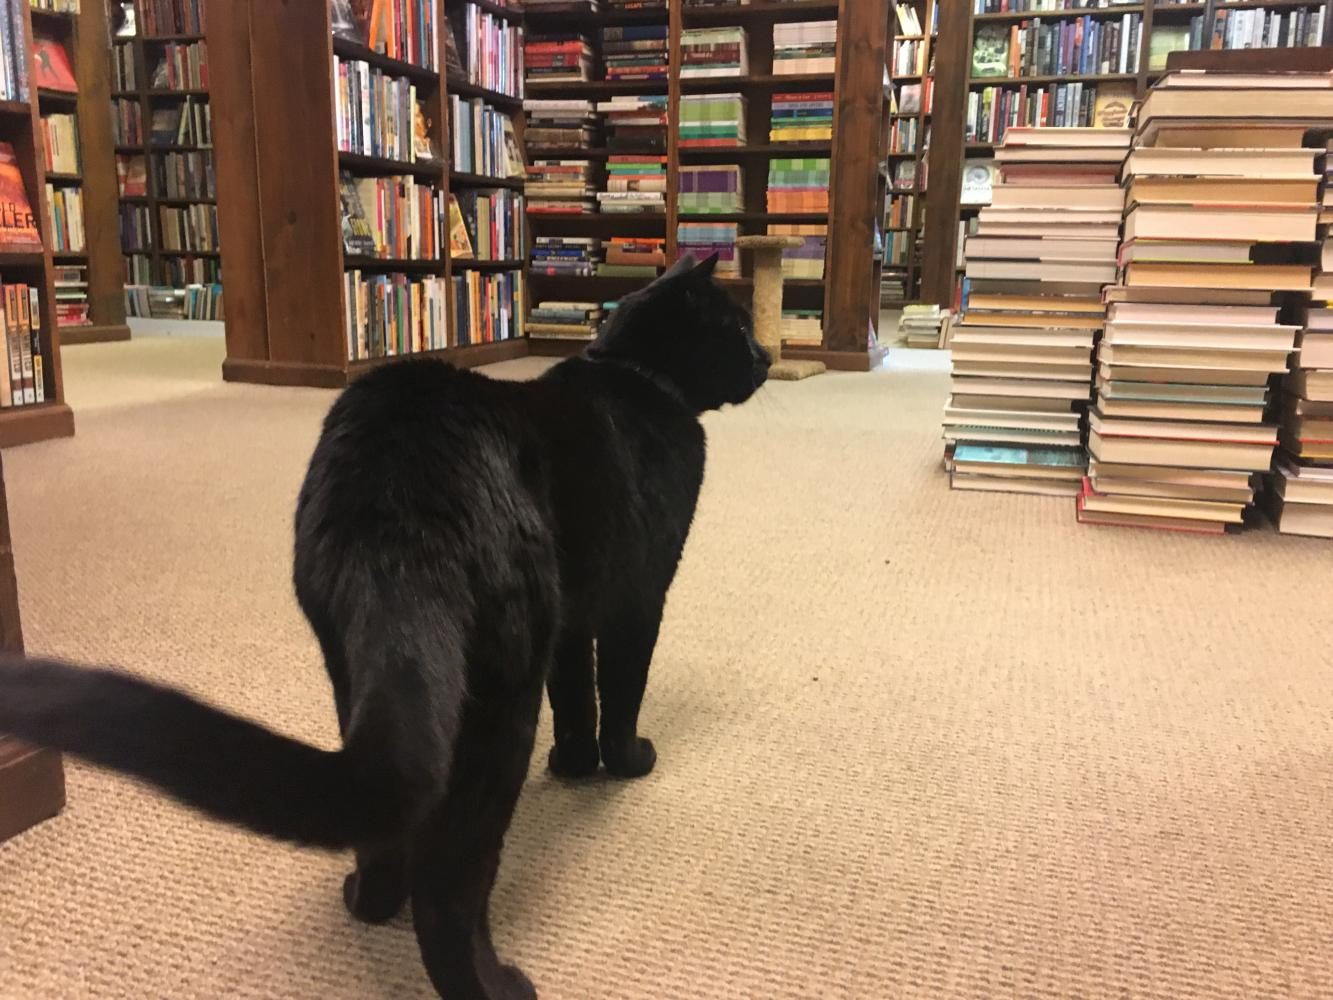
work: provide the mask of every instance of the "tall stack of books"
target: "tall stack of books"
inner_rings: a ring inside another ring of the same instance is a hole
[[[1313,167],[1321,150],[1302,146],[1307,129],[1333,126],[1333,77],[1328,74],[1239,75],[1197,72],[1169,73],[1153,87],[1140,106],[1134,147],[1123,170],[1126,199],[1120,284],[1107,291],[1108,319],[1098,353],[1097,399],[1089,420],[1090,477],[1079,500],[1079,518],[1086,522],[1217,533],[1242,525],[1253,502],[1256,474],[1269,470],[1278,436],[1277,424],[1264,420],[1269,382],[1285,371],[1297,337],[1296,312],[1311,293],[1318,180]]]
[[[908,304],[903,307],[897,331],[899,338],[910,348],[935,348],[940,346],[943,326],[948,316],[948,310],[944,310],[936,304]]]
[[[597,265],[597,275],[602,276],[625,277],[656,277],[658,268],[665,265],[665,241],[660,238],[630,237],[612,237],[605,246],[605,260]]]
[[[661,214],[665,212],[665,195],[667,179],[665,156],[637,154],[614,154],[608,156],[606,190],[595,195],[601,212],[611,214]]]
[[[535,238],[531,259],[531,273],[552,276],[592,276],[595,272],[595,265],[600,261],[601,241],[594,237],[574,237],[570,236],[554,237],[540,236]]]
[[[685,95],[681,97],[679,109],[679,147],[684,148],[716,148],[733,147],[746,144],[745,108],[745,99],[738,93],[722,94]]]
[[[781,314],[780,335],[784,344],[797,347],[816,348],[822,346],[822,311],[818,309],[804,309],[784,307]]]
[[[577,99],[537,99],[529,98],[524,101],[526,124],[524,132],[524,142],[528,150],[534,153],[552,150],[586,150],[594,144],[597,121],[597,115],[592,101]]]
[[[1280,416],[1279,449],[1271,482],[1272,515],[1280,533],[1333,538],[1333,306],[1333,139],[1325,143],[1324,177],[1319,218],[1320,254],[1313,284],[1312,304],[1305,309],[1293,369],[1284,380],[1278,410]]]
[[[570,159],[537,159],[526,167],[527,176],[524,189],[529,213],[539,214],[594,213],[596,204],[595,191],[592,185],[592,169],[588,160]]]
[[[595,337],[603,312],[600,303],[584,301],[565,301],[543,300],[530,311],[526,330],[530,337],[545,339],[564,339],[591,340]]]
[[[833,96],[832,92],[811,92],[807,93],[774,93],[772,100],[772,111],[769,142],[774,143],[799,142],[827,142],[832,140]]]
[[[591,80],[593,53],[589,39],[584,35],[574,32],[555,34],[529,34],[524,42],[523,55],[525,78],[534,83],[557,82],[579,82]]]
[[[691,78],[743,76],[748,74],[747,37],[744,29],[736,26],[709,28],[691,28],[683,30],[681,37],[681,78]]]
[[[736,164],[711,164],[707,165],[681,165],[678,171],[679,183],[678,211],[683,215],[740,213],[743,209],[742,168]]]
[[[666,95],[624,95],[597,102],[596,109],[604,118],[607,149],[617,152],[642,152],[665,153],[667,146],[667,107],[668,99]]]
[[[1104,321],[1103,287],[1115,281],[1117,241],[1123,195],[1116,181],[1132,135],[1128,129],[1035,129],[1014,127],[996,152],[1000,175],[990,205],[981,209],[976,233],[965,241],[966,291],[961,322],[952,327],[952,391],[944,417],[945,461],[954,489],[1077,496],[1086,467],[1080,420],[1089,400],[1093,342]]]
[[[666,80],[668,75],[668,24],[639,24],[613,25],[602,28],[602,51],[606,81],[631,81]]]
[[[801,241],[801,246],[783,249],[782,266],[784,278],[822,280],[824,275],[824,266],[827,244],[827,226],[823,224],[801,224],[770,224],[767,231],[771,235],[797,236]]]
[[[714,254],[718,255],[715,273],[720,276],[735,276],[740,274],[740,261],[736,246],[739,226],[733,222],[683,222],[678,225],[677,236],[677,246],[682,255],[689,253],[700,261]]]
[[[830,158],[794,158],[774,157],[769,162],[767,197],[767,210],[772,213],[819,213],[828,211],[831,164]]]
[[[837,21],[813,21],[807,22],[778,23],[773,26],[773,75],[814,74],[830,74],[834,72],[837,28]]]

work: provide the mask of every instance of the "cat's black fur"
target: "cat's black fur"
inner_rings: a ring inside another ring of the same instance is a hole
[[[294,576],[297,597],[321,645],[335,696],[344,748],[331,753],[298,742],[164,688],[113,671],[84,669],[49,660],[7,661],[0,670],[0,729],[148,781],[199,810],[270,836],[330,848],[355,847],[358,865],[343,887],[347,906],[366,921],[388,920],[410,899],[423,959],[436,990],[451,1000],[511,1000],[536,996],[524,974],[498,961],[486,917],[504,837],[529,764],[545,680],[556,722],[549,767],[562,776],[646,774],[656,762],[653,745],[637,733],[637,717],[666,597],[693,517],[704,469],[705,443],[699,413],[747,399],[765,380],[769,359],[752,337],[747,316],[711,278],[712,258],[699,265],[688,259],[619,305],[587,351],[527,383],[497,381],[426,359],[385,366],[348,387],[329,412],[297,505]]]

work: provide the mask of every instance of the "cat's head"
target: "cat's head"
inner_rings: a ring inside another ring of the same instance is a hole
[[[698,263],[688,253],[649,285],[622,298],[586,353],[593,359],[629,362],[673,384],[698,413],[745,401],[766,381],[771,358],[754,338],[750,315],[713,278],[716,254]]]

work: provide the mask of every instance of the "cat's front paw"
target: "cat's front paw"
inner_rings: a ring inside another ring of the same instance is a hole
[[[501,969],[501,990],[492,1000],[538,1000],[538,994],[536,988],[524,973],[516,967],[511,965],[503,965]]]
[[[345,905],[351,915],[360,921],[371,924],[381,924],[393,919],[405,907],[409,893],[407,887],[398,880],[368,876],[360,871],[354,871],[345,878],[343,892]]]
[[[566,779],[578,779],[590,777],[598,771],[600,760],[599,748],[595,740],[590,740],[586,743],[573,741],[558,742],[552,746],[548,758],[549,769],[553,775]]]
[[[657,755],[652,741],[646,738],[636,737],[627,744],[604,742],[601,747],[602,759],[608,773],[616,777],[630,779],[645,776],[653,770],[657,759]]]

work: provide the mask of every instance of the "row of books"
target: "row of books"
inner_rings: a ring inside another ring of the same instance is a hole
[[[743,182],[742,168],[736,164],[720,164],[698,165],[682,164],[678,169],[679,191],[676,209],[683,215],[722,214],[738,213],[744,211]]]
[[[1089,127],[1096,121],[1098,105],[1111,101],[1123,101],[1124,86],[1114,84],[1087,84],[1080,80],[1043,86],[989,87],[969,92],[965,121],[965,141],[1000,142],[1009,128],[1016,126],[1035,127]]]
[[[535,83],[546,82],[570,82],[590,80],[593,68],[593,48],[586,36],[579,34],[569,34],[549,35],[529,32],[524,42],[523,59],[526,79]]]
[[[666,147],[667,95],[621,95],[597,102],[578,99],[531,99],[524,101],[528,119],[524,135],[526,147],[533,152],[552,150],[571,151],[603,146],[612,152],[665,153]]]
[[[776,23],[773,27],[773,75],[780,75],[833,73],[835,68],[837,21],[822,21]]]
[[[443,233],[446,217],[446,191],[410,176],[388,177],[359,177],[344,171],[340,180],[341,223],[344,252],[350,256],[401,260],[414,259],[434,260],[442,257]]]
[[[889,151],[897,153],[913,153],[918,150],[922,136],[928,129],[919,118],[896,118],[891,120],[889,142]]]
[[[155,285],[148,282],[137,282],[125,286],[126,312],[128,316],[161,319],[179,319],[221,321],[225,319],[223,289],[220,283],[188,283],[181,288]]]
[[[438,32],[436,4],[417,0],[398,0],[394,2],[352,3],[347,0],[334,0],[331,4],[333,35],[353,41],[390,58],[429,69],[437,68],[437,48]]]
[[[524,223],[525,201],[523,195],[509,190],[468,190],[449,197],[456,201],[459,215],[466,229],[471,257],[482,260],[522,260],[525,253]]]
[[[741,76],[748,74],[747,37],[744,27],[730,27],[690,28],[681,32],[681,64],[680,75],[682,79]]]
[[[373,274],[353,268],[344,274],[344,319],[348,359],[352,361],[441,349],[448,346],[448,307],[445,278],[437,276],[411,276],[404,274]]]
[[[525,300],[522,270],[495,273],[467,272],[451,279],[453,287],[453,328],[456,345],[463,346],[507,340],[523,335],[524,329],[521,303]]]
[[[600,302],[582,301],[542,300],[530,310],[526,327],[527,334],[532,338],[549,339],[593,340],[604,313]]]
[[[137,4],[139,34],[145,36],[194,34],[204,34],[206,27],[205,17],[207,0],[140,0]]]
[[[75,186],[64,186],[58,187],[48,183],[46,187],[47,202],[51,215],[52,230],[50,244],[52,251],[68,253],[82,253],[86,245],[82,196],[80,188]]]
[[[334,62],[336,139],[339,150],[363,155],[409,162],[415,160],[414,117],[418,112],[416,85],[409,80],[389,75],[363,61],[347,60],[335,55]]]
[[[217,257],[198,257],[186,255],[167,257],[160,262],[160,268],[157,278],[163,284],[177,289],[190,284],[210,285],[220,283],[222,279],[221,260]]]
[[[29,94],[30,63],[24,39],[25,16],[23,7],[28,0],[0,0],[0,100],[27,102]]]
[[[818,92],[774,93],[772,97],[769,142],[774,143],[797,142],[829,142],[832,138],[833,106],[834,93],[825,91]]]
[[[217,207],[208,203],[176,207],[164,206],[160,208],[161,249],[173,251],[215,252],[219,250]]]
[[[1078,496],[1087,467],[1080,424],[1089,399],[1094,341],[1104,322],[1101,288],[1115,281],[1117,242],[1122,194],[1116,179],[1132,138],[1130,129],[1050,129],[1013,128],[995,152],[1000,178],[965,247],[968,296],[960,323],[950,326],[948,345],[952,353],[952,392],[944,414],[945,461],[953,488]]]
[[[80,9],[80,0],[29,0],[33,9],[59,13],[78,13]]]
[[[607,157],[606,172],[606,189],[596,193],[599,212],[613,214],[661,214],[665,212],[665,195],[667,176],[666,157],[652,154],[619,154]]]
[[[831,176],[831,162],[829,158],[799,158],[775,157],[769,160],[767,184],[767,211],[774,213],[815,213],[828,211]]]
[[[81,171],[79,149],[77,116],[73,114],[45,114],[41,119],[46,172],[77,174]]]
[[[150,209],[145,205],[136,205],[122,203],[119,207],[121,245],[122,251],[128,254],[147,252],[154,242]]]
[[[162,58],[155,70],[152,85],[153,90],[199,90],[208,88],[208,63],[206,42],[201,41],[185,44],[170,42],[162,47]]]
[[[114,143],[118,146],[140,146],[144,141],[141,104],[137,99],[117,98],[112,100],[112,126]]]
[[[609,81],[631,81],[666,80],[668,73],[669,30],[666,23],[655,24],[612,25],[602,28],[602,56],[605,79]]]
[[[984,25],[977,30],[974,42],[972,76],[976,78],[1082,74],[1121,74],[1137,72],[1143,17],[1141,13],[1126,13],[1115,19],[1086,16],[1074,19],[1022,21],[1008,26]]]
[[[56,303],[56,322],[59,327],[86,325],[90,323],[88,296],[87,266],[83,264],[56,264],[53,274]]]
[[[653,277],[665,262],[665,240],[658,237],[613,237],[605,241],[597,237],[542,236],[535,238],[530,267],[534,274],[552,276]]]
[[[450,94],[451,166],[452,170],[500,178],[522,177],[524,173],[524,161],[510,116],[480,99],[466,99]]]
[[[153,148],[163,148],[179,145],[212,146],[211,119],[211,105],[207,100],[192,94],[178,104],[153,109],[150,132],[150,142]]]
[[[110,84],[113,91],[136,91],[138,87],[137,64],[133,44],[126,42],[112,45],[110,66],[111,78]]]
[[[513,97],[523,97],[524,58],[522,30],[516,25],[473,4],[463,4],[462,31],[461,43],[457,47],[468,82]]]
[[[713,148],[739,146],[747,142],[745,97],[738,93],[683,95],[679,102],[678,140],[680,148]]]
[[[1212,47],[1224,49],[1257,48],[1279,48],[1317,46],[1323,44],[1325,22],[1328,15],[1326,6],[1312,6],[1289,10],[1216,10]]]
[[[909,227],[915,225],[915,216],[916,196],[895,194],[889,197],[885,221],[885,228],[890,229]]]
[[[898,103],[898,112],[905,114],[931,113],[933,109],[934,76],[931,76],[918,83],[908,83],[899,85],[897,97]]]
[[[1012,12],[1020,13],[1031,12],[1054,12],[1088,10],[1110,10],[1136,1],[1134,0],[973,0],[973,14],[986,14]]]
[[[894,77],[909,76],[921,76],[925,71],[925,57],[927,49],[924,39],[918,38],[896,40],[894,43],[892,61]]]
[[[212,154],[208,152],[167,153],[154,159],[152,166],[156,194],[165,198],[197,200],[214,198],[216,191]]]
[[[43,351],[39,289],[25,284],[2,284],[0,288],[0,327],[4,336],[4,358],[0,360],[0,407],[14,407],[44,403],[46,359]]]

